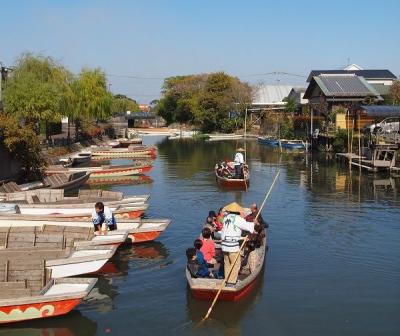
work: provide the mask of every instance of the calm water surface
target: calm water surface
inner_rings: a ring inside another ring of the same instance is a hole
[[[150,175],[154,182],[150,184],[107,186],[103,188],[122,191],[127,194],[151,193],[150,208],[147,214],[149,218],[172,218],[172,225],[153,243],[125,248],[115,257],[108,274],[102,276],[88,301],[67,316],[22,324],[0,329],[0,335],[167,335],[178,334],[236,335],[256,333],[264,335],[400,335],[400,204],[395,190],[400,187],[400,181],[381,176],[359,175],[358,171],[349,172],[345,167],[338,167],[334,159],[328,156],[282,155],[254,142],[248,142],[248,159],[251,169],[251,185],[248,192],[228,192],[217,189],[212,170],[216,161],[233,156],[237,143],[232,141],[217,142],[169,141],[163,138],[146,138],[148,144],[156,143],[160,152]],[[218,303],[209,320],[200,326],[196,325],[207,311],[209,303],[194,300],[188,291],[184,275],[185,259],[184,250],[193,243],[209,210],[216,210],[222,205],[234,201],[247,205],[254,201],[260,203],[279,167],[282,172],[263,213],[270,224],[269,237],[269,249],[264,270],[256,289],[250,296],[237,303]]]

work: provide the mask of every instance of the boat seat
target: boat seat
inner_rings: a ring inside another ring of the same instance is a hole
[[[18,185],[14,182],[10,182],[3,184],[1,187],[2,190],[7,193],[18,192],[22,191]]]

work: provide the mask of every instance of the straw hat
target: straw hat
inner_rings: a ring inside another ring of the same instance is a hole
[[[238,203],[234,202],[225,206],[223,209],[224,212],[244,212],[244,210]]]
[[[242,148],[238,148],[237,151],[239,152],[243,152],[246,151]]]

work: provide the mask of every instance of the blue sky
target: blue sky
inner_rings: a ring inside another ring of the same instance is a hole
[[[28,51],[51,56],[59,60],[74,72],[78,72],[82,66],[101,67],[109,74],[126,75],[157,79],[137,79],[108,76],[112,92],[125,94],[143,103],[159,96],[163,78],[169,76],[222,70],[252,83],[304,84],[306,78],[291,76],[252,75],[278,71],[307,76],[311,69],[336,69],[345,66],[349,60],[366,68],[386,68],[400,76],[400,41],[398,21],[400,10],[400,0],[363,1],[313,1],[309,0],[297,1],[281,0],[277,1],[179,0],[108,1],[62,0],[47,1],[39,0],[2,0],[0,4],[0,61],[10,66],[22,52]]]

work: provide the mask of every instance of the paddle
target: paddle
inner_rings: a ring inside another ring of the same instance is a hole
[[[207,312],[207,313],[201,321],[200,323],[201,323],[207,319],[211,313],[213,308],[217,301],[219,296],[227,281],[239,257],[241,252],[245,245],[248,239],[248,237],[246,236],[234,261],[230,268],[228,273],[224,278],[214,299],[210,307]],[[280,173],[279,169],[268,191],[256,216],[254,220],[255,221],[257,220],[264,206],[266,201],[269,196],[276,181]]]

